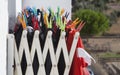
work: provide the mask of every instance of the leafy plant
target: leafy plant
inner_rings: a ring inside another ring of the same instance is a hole
[[[109,19],[103,14],[102,13],[87,9],[81,9],[83,10],[79,10],[74,13],[73,18],[73,19],[77,18],[77,17],[86,22],[86,23],[81,32],[81,35],[88,36],[89,35],[93,35],[91,36],[95,35],[99,35],[105,32],[109,27]]]

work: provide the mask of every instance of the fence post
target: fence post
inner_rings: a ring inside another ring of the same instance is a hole
[[[10,34],[9,34],[7,38],[7,75],[13,75],[14,67],[13,69],[14,65],[14,35]]]

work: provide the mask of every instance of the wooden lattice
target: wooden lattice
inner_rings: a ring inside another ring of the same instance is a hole
[[[78,39],[79,34],[77,31],[74,37],[70,52],[69,54],[67,48],[66,44],[65,35],[66,35],[65,32],[62,32],[60,37],[56,51],[55,53],[52,40],[52,32],[50,31],[48,31],[46,38],[44,48],[43,46],[43,50],[41,50],[41,47],[39,37],[39,31],[35,31],[32,44],[31,49],[31,51],[28,45],[27,35],[27,31],[25,30],[24,30],[21,37],[21,43],[20,41],[19,51],[17,48],[16,43],[14,37],[14,35],[13,34],[9,34],[8,37],[8,58],[9,56],[8,63],[8,69],[9,73],[7,74],[12,75],[47,75],[46,72],[47,69],[45,67],[46,59],[49,52],[49,54],[51,62],[50,74],[48,75],[60,75],[59,70],[61,69],[58,69],[58,63],[63,62],[59,60],[61,55],[61,53],[62,53],[64,60],[64,64],[65,64],[64,70],[62,74],[65,75],[69,75],[69,72],[73,58],[75,51]],[[21,62],[23,64],[22,60],[26,61],[26,66],[27,67],[23,68],[25,66],[24,64],[22,68],[21,66]],[[32,66],[35,65],[37,66]]]

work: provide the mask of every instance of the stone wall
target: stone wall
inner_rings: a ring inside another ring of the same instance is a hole
[[[87,50],[91,50],[100,52],[105,51],[105,52],[108,51],[119,52],[120,54],[120,37],[91,37],[87,38],[83,38],[83,42],[85,46],[85,47]]]

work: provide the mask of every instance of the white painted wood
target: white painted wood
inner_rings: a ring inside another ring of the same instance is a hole
[[[70,68],[72,63],[73,57],[75,52],[78,39],[79,33],[77,32],[74,37],[72,45],[70,52],[70,55],[68,55],[68,53],[65,39],[65,32],[62,32],[61,36],[60,37],[60,38],[57,49],[56,54],[57,62],[57,64],[60,56],[60,52],[63,51],[63,53],[65,61],[66,66],[65,70],[64,75],[68,75],[69,73]]]
[[[37,52],[39,64],[38,75],[46,75],[45,70],[44,64],[43,57],[41,50],[41,48],[39,40],[39,31],[35,31],[35,32],[32,45],[31,51],[31,55],[32,63],[34,58],[35,52],[36,50]]]
[[[8,33],[8,0],[0,0],[0,75],[6,75],[7,73],[7,68],[6,70],[7,66],[6,67],[7,63],[7,50],[6,52],[7,49],[7,45],[6,47],[7,43],[7,42],[6,38],[8,37],[6,37]]]
[[[79,35],[79,32],[76,32],[74,36],[73,42],[70,50],[70,56],[69,54],[70,59],[70,63],[72,63],[73,59],[73,58],[77,44],[78,39]]]
[[[59,75],[58,72],[56,59],[53,46],[52,39],[52,31],[48,31],[47,37],[46,38],[45,45],[43,51],[43,53],[44,63],[47,55],[48,50],[50,52],[51,62],[52,62],[52,66],[51,70],[50,75]]]
[[[13,51],[14,49],[14,54],[13,54],[15,61],[15,63],[16,67],[15,65],[14,75],[22,75],[21,65],[20,65],[23,53],[25,50],[25,55],[27,59],[26,58],[27,63],[27,67],[26,74],[24,75],[34,75],[33,72],[32,64],[34,59],[35,52],[37,52],[38,59],[39,65],[39,67],[37,75],[46,75],[45,68],[45,62],[48,51],[50,52],[50,56],[52,64],[52,69],[51,67],[50,75],[59,75],[57,66],[60,56],[61,51],[63,51],[63,55],[65,60],[65,66],[66,64],[65,70],[63,74],[66,75],[70,74],[69,73],[73,58],[75,52],[78,39],[79,33],[76,33],[74,36],[74,37],[71,49],[70,54],[68,54],[68,50],[67,49],[65,35],[66,35],[65,32],[62,32],[59,40],[58,45],[56,52],[55,54],[54,51],[52,39],[52,31],[48,31],[46,38],[45,43],[43,50],[43,54],[41,51],[41,47],[39,39],[39,31],[35,31],[35,33],[33,39],[31,50],[31,52],[30,52],[27,39],[27,32],[25,29],[22,34],[19,50],[17,50],[17,47],[15,42],[13,42],[14,46]],[[9,41],[14,40],[10,38],[10,39],[7,40]],[[13,61],[13,58],[10,59]],[[9,49],[10,51],[13,49]],[[13,43],[8,43],[11,44]]]
[[[9,34],[7,37],[7,75],[13,75],[14,71],[14,66],[13,68],[14,62],[14,35],[13,34]]]
[[[26,75],[30,75],[28,74],[33,75],[32,63],[31,58],[30,51],[28,50],[30,50],[28,45],[27,36],[27,31],[25,29],[22,34],[20,45],[19,51],[19,55],[20,61],[21,61],[23,53],[24,51],[25,53],[27,64]]]
[[[14,75],[22,75],[22,69],[21,71],[20,61],[19,54],[17,49],[16,42],[15,43],[14,47],[15,47],[14,51],[15,55],[14,53],[15,58],[14,56],[15,62],[15,71]]]
[[[65,39],[65,32],[62,32],[60,37],[57,49],[56,53],[57,63],[58,63],[61,52],[62,50],[63,52],[64,58],[66,66],[70,65],[69,64],[69,58],[68,54],[67,47]],[[70,69],[66,68],[65,67],[64,75],[68,75],[69,73],[68,69],[69,70]]]
[[[76,32],[74,36],[74,37],[70,51],[69,57],[70,59],[69,63],[70,61],[70,63],[67,68],[68,68],[68,71],[70,71],[70,68],[72,64],[73,58],[75,53],[76,47],[78,42],[79,32]]]

